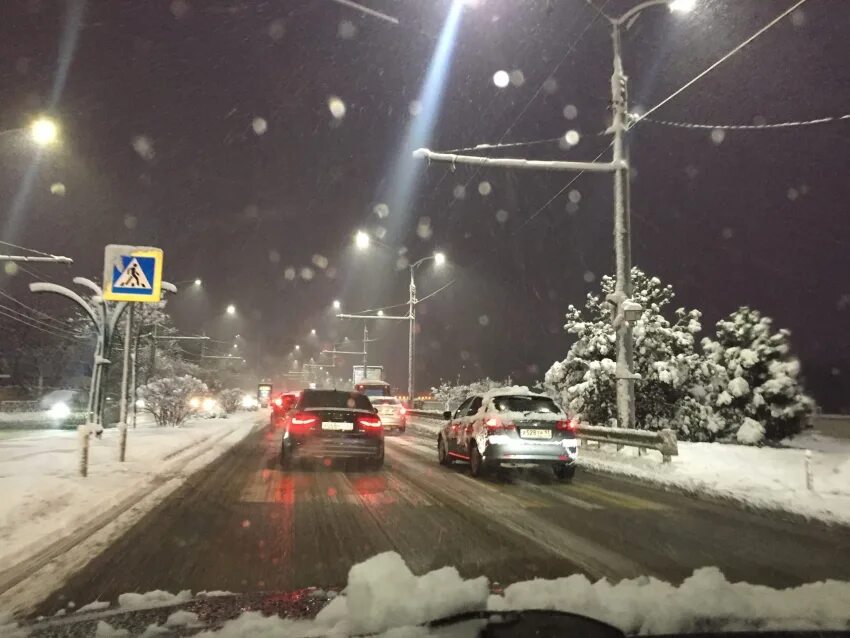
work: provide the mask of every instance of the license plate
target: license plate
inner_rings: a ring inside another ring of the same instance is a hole
[[[543,429],[523,428],[520,433],[522,438],[535,439],[552,439],[552,431],[548,429]]]
[[[353,422],[322,422],[322,429],[332,431],[352,431],[354,427]]]

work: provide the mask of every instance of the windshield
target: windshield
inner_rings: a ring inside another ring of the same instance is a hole
[[[372,410],[372,405],[369,399],[362,394],[346,392],[317,390],[313,391],[304,391],[298,404],[299,409],[324,408],[345,408],[363,410]]]
[[[512,396],[503,396],[501,397],[495,397],[492,401],[492,405],[495,410],[499,412],[513,412],[530,413],[553,414],[562,414],[562,412],[555,403],[551,399],[544,397]]]
[[[391,397],[371,397],[370,400],[372,404],[376,406],[383,405],[401,405],[401,402],[397,398]]]
[[[638,636],[712,631],[721,616],[732,627],[766,630],[850,628],[850,265],[850,0],[0,0],[0,638],[23,620],[65,621],[192,597],[199,622],[219,592],[272,598],[279,609],[301,609],[318,625],[283,629],[297,636],[400,633],[372,619],[420,624],[434,614],[515,607],[587,614]],[[164,616],[129,632],[201,631],[189,615]],[[111,634],[93,619],[78,635]],[[231,600],[233,613],[256,609]]]

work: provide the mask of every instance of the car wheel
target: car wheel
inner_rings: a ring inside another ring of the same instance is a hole
[[[444,437],[440,436],[438,439],[438,460],[440,464],[444,466],[448,466],[452,464],[453,460],[448,451],[447,444]]]
[[[568,465],[561,464],[553,466],[553,470],[556,477],[561,480],[569,481],[574,477],[575,473],[575,465],[570,466]]]
[[[473,477],[479,477],[483,475],[484,471],[484,466],[483,461],[477,445],[474,441],[470,443],[469,454],[470,472]]]
[[[286,447],[282,445],[280,455],[280,464],[282,469],[286,470],[292,468],[292,461],[291,454],[287,454]]]
[[[369,469],[375,471],[379,470],[383,467],[384,461],[384,449],[382,446],[379,456],[375,459],[369,460],[368,465]]]

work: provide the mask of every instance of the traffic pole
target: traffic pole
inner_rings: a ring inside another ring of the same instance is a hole
[[[130,372],[130,368],[132,331],[132,320],[134,305],[131,301],[126,309],[123,351],[123,359],[120,402],[119,417],[120,444],[119,461],[124,463],[126,454],[127,428],[128,400],[128,388]]]

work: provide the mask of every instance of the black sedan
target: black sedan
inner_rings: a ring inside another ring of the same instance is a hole
[[[298,460],[359,459],[367,462],[372,469],[379,469],[384,463],[384,436],[383,425],[368,397],[360,393],[332,390],[308,390],[302,391],[295,407],[286,416],[280,457],[281,465],[285,470]]]

